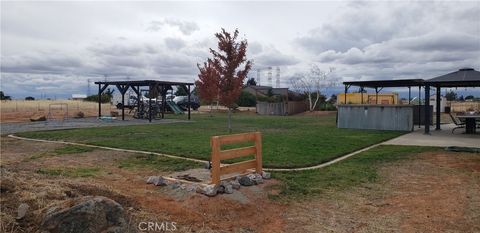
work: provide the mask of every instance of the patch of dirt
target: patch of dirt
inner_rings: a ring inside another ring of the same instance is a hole
[[[477,168],[480,164],[480,154],[436,152],[419,154],[412,160],[404,161],[388,165],[382,168],[380,172],[381,181],[373,184],[366,184],[360,187],[345,191],[334,193],[326,193],[322,198],[293,204],[287,211],[288,226],[287,230],[293,232],[480,232],[480,173]]]
[[[62,201],[81,196],[92,195],[98,195],[110,198],[121,204],[127,212],[133,225],[141,221],[153,221],[157,222],[174,221],[181,232],[223,232],[227,231],[244,232],[281,232],[285,223],[281,215],[286,207],[280,204],[270,201],[267,196],[268,192],[261,191],[276,182],[271,180],[259,186],[245,187],[241,189],[242,199],[227,197],[230,195],[219,195],[213,199],[194,192],[178,188],[174,189],[169,186],[161,187],[145,184],[146,177],[153,175],[167,175],[167,173],[154,170],[150,168],[124,169],[118,167],[118,162],[137,154],[96,149],[94,151],[76,154],[55,155],[29,159],[40,150],[46,153],[51,153],[56,148],[63,146],[58,144],[24,141],[1,137],[2,167],[2,190],[6,190],[1,196],[2,212],[2,232],[35,232],[46,208]],[[40,168],[58,167],[67,168],[81,167],[100,167],[102,172],[94,177],[82,178],[57,177],[35,173]],[[14,220],[19,203],[26,203],[30,205],[29,212],[24,220]]]

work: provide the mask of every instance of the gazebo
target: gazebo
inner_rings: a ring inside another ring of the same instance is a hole
[[[480,72],[475,70],[472,68],[462,68],[457,71],[440,76],[424,81],[425,91],[425,107],[430,105],[430,88],[433,87],[436,89],[436,109],[440,109],[440,98],[441,88],[464,87],[480,87]],[[425,134],[429,134],[430,130],[430,121],[431,115],[430,108],[425,108]],[[440,131],[440,111],[436,110],[436,125],[435,129]]]
[[[409,104],[411,99],[411,87],[419,87],[419,93],[418,97],[420,98],[421,88],[424,87],[425,94],[424,99],[424,125],[425,134],[430,134],[430,126],[432,117],[432,113],[430,107],[430,90],[432,87],[436,89],[436,109],[440,109],[440,98],[441,88],[466,87],[480,87],[480,72],[475,70],[472,68],[463,68],[453,72],[427,80],[421,79],[382,80],[360,81],[352,81],[344,82],[345,88],[345,103],[347,102],[346,95],[351,86],[356,86],[360,87],[362,95],[364,88],[370,88],[374,89],[377,96],[376,104],[378,104],[378,94],[384,87],[408,87],[409,91]],[[436,130],[440,130],[440,111],[436,110]],[[420,107],[419,109],[419,118],[420,116]]]

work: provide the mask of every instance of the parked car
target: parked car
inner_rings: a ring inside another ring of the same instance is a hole
[[[177,97],[173,98],[173,102],[175,103],[179,106],[184,110],[186,110],[187,109],[189,104],[188,100],[188,96],[175,96]],[[190,100],[190,105],[193,110],[197,110],[200,106],[200,102],[198,97],[194,95],[191,95]]]

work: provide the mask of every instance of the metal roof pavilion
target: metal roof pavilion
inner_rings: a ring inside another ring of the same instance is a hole
[[[138,100],[140,100],[140,87],[145,87],[146,85],[149,89],[149,93],[156,93],[162,96],[162,104],[161,115],[162,119],[164,118],[165,108],[165,103],[166,95],[168,90],[172,90],[172,86],[179,86],[183,88],[188,94],[188,120],[192,119],[191,118],[191,108],[190,104],[191,98],[191,87],[195,83],[181,82],[177,82],[154,80],[135,80],[131,81],[130,80],[126,81],[99,81],[94,83],[98,85],[98,117],[101,117],[101,96],[108,86],[114,86],[118,89],[122,96],[122,106],[124,106],[125,98],[125,94],[130,87],[137,95]],[[148,117],[150,122],[152,121],[151,95],[149,95]],[[122,107],[122,120],[126,119],[125,118],[124,107]],[[138,102],[137,108],[140,108],[140,101],[136,101]]]
[[[346,102],[346,94],[351,86],[359,86],[363,92],[363,88],[374,88],[377,94],[377,100],[378,98],[378,92],[385,87],[409,87],[409,102],[410,104],[411,88],[413,86],[419,86],[419,100],[420,98],[420,90],[423,85],[425,92],[425,106],[430,106],[430,88],[432,87],[436,88],[436,109],[440,109],[440,103],[441,87],[480,87],[480,72],[475,70],[472,68],[462,68],[457,71],[436,77],[427,80],[421,79],[386,80],[358,81],[342,82],[345,86],[345,104]],[[426,107],[425,110],[425,133],[429,135],[430,125],[430,108]],[[440,111],[436,111],[436,130],[440,130]]]

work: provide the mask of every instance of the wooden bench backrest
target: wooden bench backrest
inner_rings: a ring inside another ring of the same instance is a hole
[[[216,184],[220,184],[220,176],[232,173],[241,173],[249,169],[255,169],[257,173],[262,173],[262,149],[261,132],[254,132],[252,133],[246,133],[221,136],[212,136],[211,141],[212,150],[211,159],[212,164],[211,171],[211,175],[212,183]],[[225,150],[221,150],[221,145],[243,143],[246,142],[254,142],[253,146]],[[221,161],[231,159],[243,157],[255,155],[254,159],[236,163],[221,166]]]

